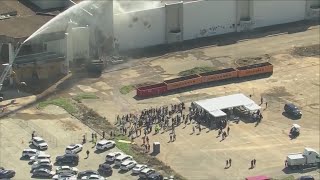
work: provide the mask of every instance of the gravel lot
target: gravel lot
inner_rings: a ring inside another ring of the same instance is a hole
[[[1,149],[0,154],[0,165],[8,169],[12,169],[16,171],[16,175],[13,179],[21,180],[30,179],[31,175],[30,171],[31,167],[26,160],[20,160],[21,155],[23,148],[29,148],[29,139],[30,141],[32,131],[35,130],[37,134],[45,139],[49,143],[49,148],[47,151],[51,156],[53,161],[57,155],[62,155],[67,145],[74,143],[80,143],[82,140],[82,135],[85,133],[90,140],[92,131],[76,119],[72,117],[59,107],[53,106],[49,106],[43,110],[32,109],[24,110],[11,117],[0,120],[0,145]],[[116,148],[97,154],[95,153],[91,143],[85,143],[82,153],[80,151],[80,161],[77,167],[79,171],[88,170],[97,170],[99,164],[103,163],[106,155],[111,151],[120,151]],[[137,177],[132,176],[130,172],[124,173],[118,173],[118,169],[114,169],[113,173],[114,174],[107,179],[122,180],[126,180],[137,179]],[[90,150],[90,155],[88,159],[83,159],[86,157],[85,150]]]

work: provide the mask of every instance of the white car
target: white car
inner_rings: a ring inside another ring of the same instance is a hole
[[[49,159],[50,161],[51,156],[47,154],[43,153],[41,153],[35,156],[32,156],[29,161],[29,163],[34,163],[32,162],[38,161],[42,159]]]
[[[115,166],[120,166],[122,162],[129,160],[133,160],[132,157],[133,156],[125,155],[122,155],[118,156],[115,160]]]
[[[146,168],[144,169],[139,173],[139,177],[142,179],[146,179],[148,176],[149,175],[155,172],[155,170],[150,168]]]
[[[138,163],[136,161],[132,160],[127,160],[123,162],[122,162],[120,166],[120,169],[123,170],[127,171],[133,168]]]
[[[40,137],[33,137],[32,142],[32,144],[41,150],[45,150],[48,149],[48,144]]]
[[[66,154],[75,154],[81,151],[82,151],[83,146],[80,144],[72,144],[68,146],[67,147],[65,151]]]
[[[105,178],[99,175],[91,174],[93,175],[88,176],[84,176],[80,179],[83,180],[107,180],[107,178]]]
[[[54,175],[52,179],[55,180],[77,180],[77,176],[73,174],[67,173],[61,173],[63,174],[58,174]]]
[[[134,174],[138,174],[144,169],[148,167],[147,165],[139,164],[138,164],[132,169],[132,173]]]
[[[106,155],[106,162],[114,162],[117,157],[125,154],[121,152],[112,152]]]
[[[60,166],[56,168],[56,174],[63,174],[61,173],[65,174],[69,174],[67,173],[72,174],[77,174],[79,171],[77,168],[68,166]]]
[[[42,153],[44,152],[34,149],[24,149],[22,153],[22,157],[29,158],[33,156],[35,156],[41,153]]]
[[[52,168],[52,164],[50,160],[48,159],[42,159],[38,161],[33,163],[31,169],[33,170],[38,168],[43,165],[48,166]]]
[[[98,142],[96,146],[96,149],[99,150],[104,150],[115,147],[115,145],[116,145],[114,141],[110,140],[103,140],[99,142]]]

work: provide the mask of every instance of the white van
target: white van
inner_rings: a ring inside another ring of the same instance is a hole
[[[44,159],[49,159],[50,161],[51,156],[47,154],[39,154],[35,156],[32,156],[30,159],[30,163],[31,163]]]
[[[120,166],[122,162],[126,161],[127,160],[133,160],[132,157],[133,156],[125,155],[122,155],[118,156],[115,160],[115,166]]]

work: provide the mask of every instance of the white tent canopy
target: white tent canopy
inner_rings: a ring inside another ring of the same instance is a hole
[[[222,117],[227,115],[227,114],[220,110],[212,110],[214,111],[210,111],[209,114],[210,114],[214,117]]]
[[[250,111],[255,111],[260,109],[262,108],[258,105],[254,103],[252,104],[244,105],[245,108]]]
[[[226,114],[222,111],[220,110],[224,109],[227,109],[236,107],[243,106],[250,111],[254,111],[260,109],[261,107],[254,102],[254,101],[247,97],[243,94],[235,94],[231,95],[214,98],[197,101],[194,102],[196,105],[202,108],[212,115],[212,116],[217,117],[226,116]]]

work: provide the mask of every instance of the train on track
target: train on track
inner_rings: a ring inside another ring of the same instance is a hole
[[[273,74],[273,66],[270,62],[266,62],[262,63],[245,66],[234,68],[230,68],[219,70],[185,76],[164,81],[164,82],[156,84],[138,87],[136,90],[136,97],[144,98],[162,95],[175,90],[190,87],[196,85],[207,83],[224,81],[237,78],[238,79],[242,79],[250,76],[266,74]]]

